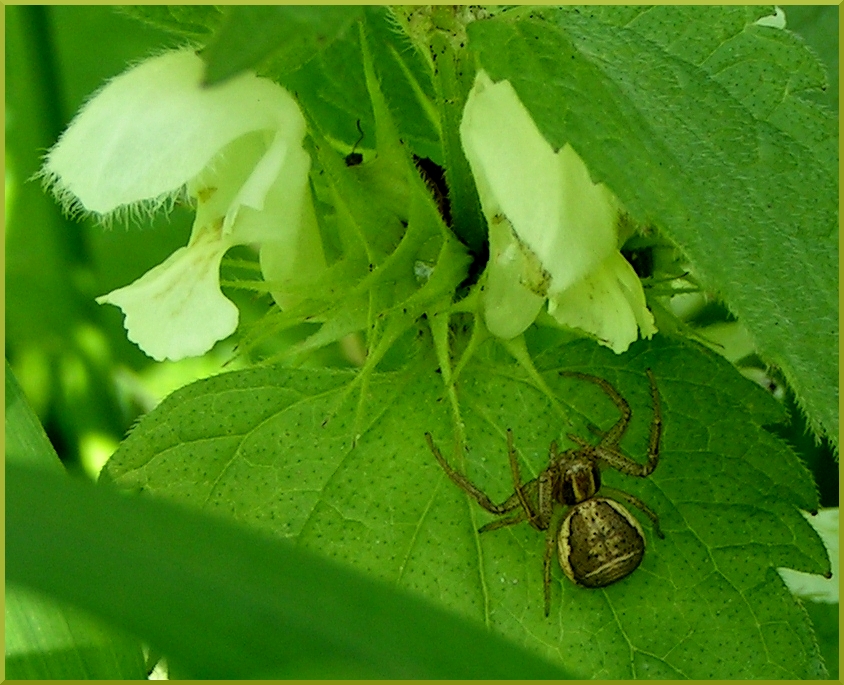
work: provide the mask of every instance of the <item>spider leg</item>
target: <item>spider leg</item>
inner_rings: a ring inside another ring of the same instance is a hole
[[[573,433],[568,433],[566,436],[570,441],[576,444],[580,447],[590,449],[593,447],[588,441]]]
[[[648,465],[651,473],[656,467],[659,460],[659,450],[662,427],[662,422],[660,396],[656,384],[654,376],[651,370],[647,368],[646,372],[649,380],[654,414],[650,430],[648,452]]]
[[[454,483],[468,494],[472,496],[479,505],[491,513],[496,514],[505,514],[510,512],[518,506],[519,500],[514,500],[512,496],[502,504],[496,504],[482,491],[463,475],[453,469],[446,461],[433,441],[431,434],[426,432],[425,437],[429,447],[440,465],[449,477]]]
[[[646,477],[654,471],[659,462],[659,453],[662,425],[660,398],[653,373],[648,368],[646,372],[649,380],[654,413],[650,429],[648,449],[648,461],[644,464],[640,464],[624,453],[619,447],[617,442],[610,439],[615,427],[606,434],[599,444],[594,447],[595,453],[600,459],[613,468],[626,474],[638,477]],[[568,435],[569,439],[582,447],[588,447],[588,443],[581,438],[573,435]]]
[[[586,428],[593,434],[602,439],[608,434],[602,430],[594,424],[588,421]]]
[[[617,443],[626,430],[632,414],[628,403],[609,382],[602,378],[583,373],[571,371],[562,371],[560,375],[578,378],[584,380],[591,382],[599,386],[610,398],[621,412],[621,416],[616,423],[604,436],[601,440],[612,444]]]
[[[652,522],[655,534],[661,539],[665,537],[661,530],[658,515],[652,510],[640,499],[626,492],[606,486],[601,488],[601,495],[605,495],[615,499],[622,499],[641,510]]]
[[[553,473],[551,469],[547,469],[538,476],[537,495],[539,513],[537,523],[540,525],[533,524],[540,530],[544,530],[549,527],[553,513],[554,502],[553,495]]]
[[[530,522],[528,513],[521,504],[519,497],[519,493],[514,492],[509,498],[498,507],[506,508],[509,511],[520,509],[517,513],[507,518],[491,522],[481,527],[478,532],[485,532],[527,521]],[[529,502],[535,500],[537,496],[538,479],[534,479],[522,485],[522,495],[526,497]]]
[[[540,513],[536,512],[527,497],[524,488],[521,483],[521,477],[514,445],[513,440],[512,429],[507,429],[508,445],[508,453],[515,490],[515,494],[527,517],[527,519],[533,527],[543,531],[547,526],[547,520],[543,515],[542,506],[544,490],[543,476],[547,473],[543,472],[538,479],[538,499],[540,507]]]
[[[524,522],[528,519],[525,511],[521,511],[510,517],[499,519],[486,524],[477,530],[479,533],[483,533]]]
[[[550,590],[552,561],[555,548],[565,516],[560,516],[558,521],[552,526],[548,526],[545,542],[545,548],[543,560],[544,605],[545,613],[546,618],[550,615],[551,594]]]

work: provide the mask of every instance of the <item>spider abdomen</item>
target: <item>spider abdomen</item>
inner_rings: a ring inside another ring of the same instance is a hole
[[[604,587],[624,578],[638,567],[644,555],[645,543],[643,531],[637,520],[619,503],[605,498],[595,497],[574,506],[563,521],[558,540],[558,550],[561,567],[568,578],[577,585],[589,588]]]

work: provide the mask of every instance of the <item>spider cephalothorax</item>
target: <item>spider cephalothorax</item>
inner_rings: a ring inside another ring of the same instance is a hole
[[[433,454],[452,481],[471,496],[485,509],[494,514],[507,516],[487,524],[479,530],[484,532],[526,521],[535,528],[546,532],[544,563],[545,615],[550,613],[550,588],[551,560],[556,546],[561,567],[568,578],[577,585],[591,588],[604,587],[627,576],[637,568],[643,557],[645,545],[644,534],[638,522],[617,499],[621,499],[638,508],[652,521],[656,534],[662,538],[657,515],[639,499],[623,491],[601,486],[601,467],[609,467],[631,476],[648,477],[658,465],[661,428],[660,400],[653,374],[647,370],[653,405],[653,418],[650,429],[647,463],[639,464],[623,453],[618,443],[628,427],[632,413],[627,402],[607,380],[577,372],[559,373],[595,383],[605,391],[621,412],[621,417],[607,433],[596,432],[602,437],[596,446],[575,435],[566,435],[577,447],[560,453],[555,441],[550,444],[548,466],[534,479],[522,484],[511,429],[507,430],[509,460],[515,491],[503,503],[497,504],[463,475],[454,470],[446,461],[427,432],[426,439]]]

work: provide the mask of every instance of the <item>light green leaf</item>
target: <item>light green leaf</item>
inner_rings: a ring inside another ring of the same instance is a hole
[[[5,596],[5,675],[10,679],[65,680],[112,680],[145,679],[147,674],[141,646],[137,640],[118,635],[111,629],[74,608],[15,586],[7,586]]]
[[[541,390],[522,369],[507,362],[493,343],[484,344],[459,373],[453,405],[431,353],[426,328],[419,328],[404,371],[371,374],[364,390],[354,390],[352,373],[270,367],[226,374],[189,386],[170,397],[139,424],[103,472],[103,479],[244,522],[440,603],[584,677],[792,678],[821,677],[824,671],[808,622],[774,569],[785,566],[819,574],[830,569],[823,545],[798,511],[818,506],[810,475],[786,445],[761,427],[784,418],[776,402],[714,354],[677,342],[636,343],[623,359],[586,341],[561,346],[551,340],[534,340],[535,362],[548,391]],[[542,535],[525,524],[479,535],[477,528],[492,519],[447,478],[426,447],[423,432],[431,431],[445,456],[497,502],[514,491],[507,462],[505,430],[512,427],[526,480],[546,466],[549,442],[571,432],[588,436],[587,422],[606,430],[618,412],[596,386],[559,375],[558,370],[575,369],[606,377],[629,400],[635,418],[621,445],[641,461],[652,414],[644,368],[652,368],[662,397],[664,434],[660,464],[651,477],[641,480],[606,471],[605,483],[637,495],[659,514],[665,540],[656,539],[644,520],[648,548],[642,566],[626,580],[598,591],[575,588],[554,564],[551,617],[543,616]],[[455,422],[466,435],[466,452],[456,453]],[[466,344],[459,319],[453,328],[457,347]]]
[[[836,126],[824,110],[800,99],[799,94],[818,85],[820,75],[812,56],[791,35],[769,28],[734,21],[737,9],[708,7],[699,22],[690,27],[688,18],[700,8],[652,10],[662,21],[648,24],[649,10],[586,9],[538,10],[520,9],[469,25],[470,43],[479,54],[480,63],[494,79],[508,78],[550,142],[557,148],[571,142],[597,180],[606,183],[639,222],[656,226],[680,246],[707,287],[716,291],[747,327],[763,357],[783,370],[816,431],[838,441],[838,305],[837,176],[830,164]],[[712,21],[717,12],[724,13],[723,21]]]

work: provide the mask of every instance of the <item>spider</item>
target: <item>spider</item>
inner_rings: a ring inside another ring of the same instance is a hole
[[[644,478],[650,475],[658,465],[662,421],[659,395],[652,371],[648,369],[653,411],[646,464],[637,463],[621,451],[619,442],[626,431],[632,415],[628,403],[609,382],[601,378],[578,372],[558,372],[563,375],[595,383],[607,394],[622,413],[618,420],[606,433],[589,426],[601,438],[595,446],[577,435],[567,434],[567,438],[578,446],[560,453],[555,440],[550,443],[548,466],[535,478],[522,485],[511,429],[507,430],[508,454],[514,486],[514,493],[500,504],[496,504],[481,490],[447,463],[428,432],[425,436],[432,453],[451,480],[490,513],[506,516],[482,526],[478,532],[486,532],[526,521],[537,530],[546,532],[543,568],[545,615],[550,614],[550,585],[552,556],[556,546],[560,564],[566,576],[577,585],[588,588],[604,587],[625,578],[637,568],[643,557],[645,545],[644,534],[638,521],[616,500],[621,499],[641,510],[652,522],[655,533],[662,539],[658,516],[641,500],[623,491],[601,485],[600,467],[609,467],[628,475]]]

